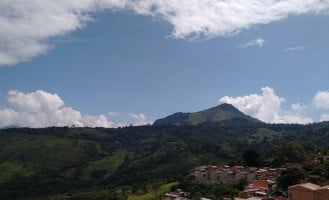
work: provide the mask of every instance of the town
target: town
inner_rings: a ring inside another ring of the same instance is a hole
[[[272,196],[271,192],[276,186],[276,181],[283,171],[289,168],[297,167],[291,164],[286,164],[282,167],[278,168],[262,167],[264,168],[237,166],[226,166],[228,165],[221,166],[211,165],[197,166],[193,169],[190,170],[189,175],[196,182],[206,182],[216,184],[224,183],[231,184],[237,184],[243,182],[247,183],[244,188],[240,196],[232,198],[225,198],[225,200],[231,199],[238,200],[329,200],[329,185],[325,186],[321,186],[311,183],[304,183],[288,186],[288,198]],[[190,193],[177,189],[176,191],[165,194],[160,200],[189,200]],[[211,200],[204,197],[200,200]]]

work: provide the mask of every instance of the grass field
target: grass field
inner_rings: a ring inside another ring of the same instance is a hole
[[[132,194],[128,196],[128,200],[151,200],[158,199],[164,194],[170,191],[173,186],[178,184],[178,182],[171,182],[173,183],[169,183],[162,185],[158,188],[151,185],[147,187],[149,188],[147,193],[145,194],[140,195]]]

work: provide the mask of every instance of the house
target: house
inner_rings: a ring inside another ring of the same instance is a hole
[[[291,186],[288,188],[289,200],[329,200],[329,186],[324,186],[322,187],[318,185],[311,183],[304,183],[300,184]]]
[[[181,189],[177,189],[176,191],[167,193],[161,197],[161,200],[189,200],[190,194],[190,193],[182,191]]]
[[[206,165],[204,166],[198,166],[190,170],[190,176],[194,177],[194,181],[208,181],[212,183],[221,183],[238,184],[241,180],[245,180],[248,182],[255,180],[267,180],[274,181],[281,173],[286,168],[262,168],[260,169],[252,167],[235,166],[229,167],[231,166],[220,166]]]
[[[324,186],[320,188],[316,191],[316,200],[329,200],[329,185],[325,186]]]
[[[248,198],[234,198],[234,200],[287,200],[287,198],[279,197],[252,197]]]
[[[255,197],[265,197],[269,196],[267,194],[269,190],[270,186],[270,184],[265,180],[253,180],[250,184],[244,187],[243,196],[248,198]]]
[[[282,171],[283,171],[287,168],[261,168],[256,171],[256,179],[259,180],[268,180],[266,179],[273,180],[277,178],[277,177],[281,175]]]
[[[194,177],[196,181],[199,181],[210,180],[211,175],[213,178],[213,173],[219,169],[219,166],[207,165],[203,166],[198,166],[191,170],[190,171],[190,175]]]
[[[287,198],[279,197],[255,197],[245,198],[235,197],[234,200],[287,200]]]
[[[259,192],[259,189],[255,188],[251,189],[245,189],[243,192],[243,197],[247,198],[256,197],[256,192]]]

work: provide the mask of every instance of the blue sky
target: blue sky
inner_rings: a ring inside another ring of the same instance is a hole
[[[256,0],[240,1],[223,1],[223,5],[214,0],[198,1],[154,1],[86,0],[76,3],[57,2],[56,6],[49,0],[42,3],[32,0],[28,8],[21,2],[11,1],[0,3],[0,11],[9,8],[16,12],[0,14],[0,118],[0,127],[14,125],[35,127],[75,125],[80,126],[98,126],[113,127],[133,124],[138,125],[150,123],[155,120],[178,111],[192,112],[215,106],[221,103],[231,103],[245,113],[270,123],[306,123],[329,120],[329,70],[328,66],[329,26],[329,1],[312,0],[296,4],[294,0],[280,1],[260,1]]]

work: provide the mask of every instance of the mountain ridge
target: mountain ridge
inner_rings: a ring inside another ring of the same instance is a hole
[[[249,120],[251,122],[261,122],[261,121],[257,119],[250,116],[246,115],[231,104],[224,103],[214,107],[199,111],[190,113],[177,112],[173,114],[163,118],[157,120],[152,124],[156,126],[161,125],[197,125],[202,123],[221,122],[223,121],[232,119],[237,118]]]

